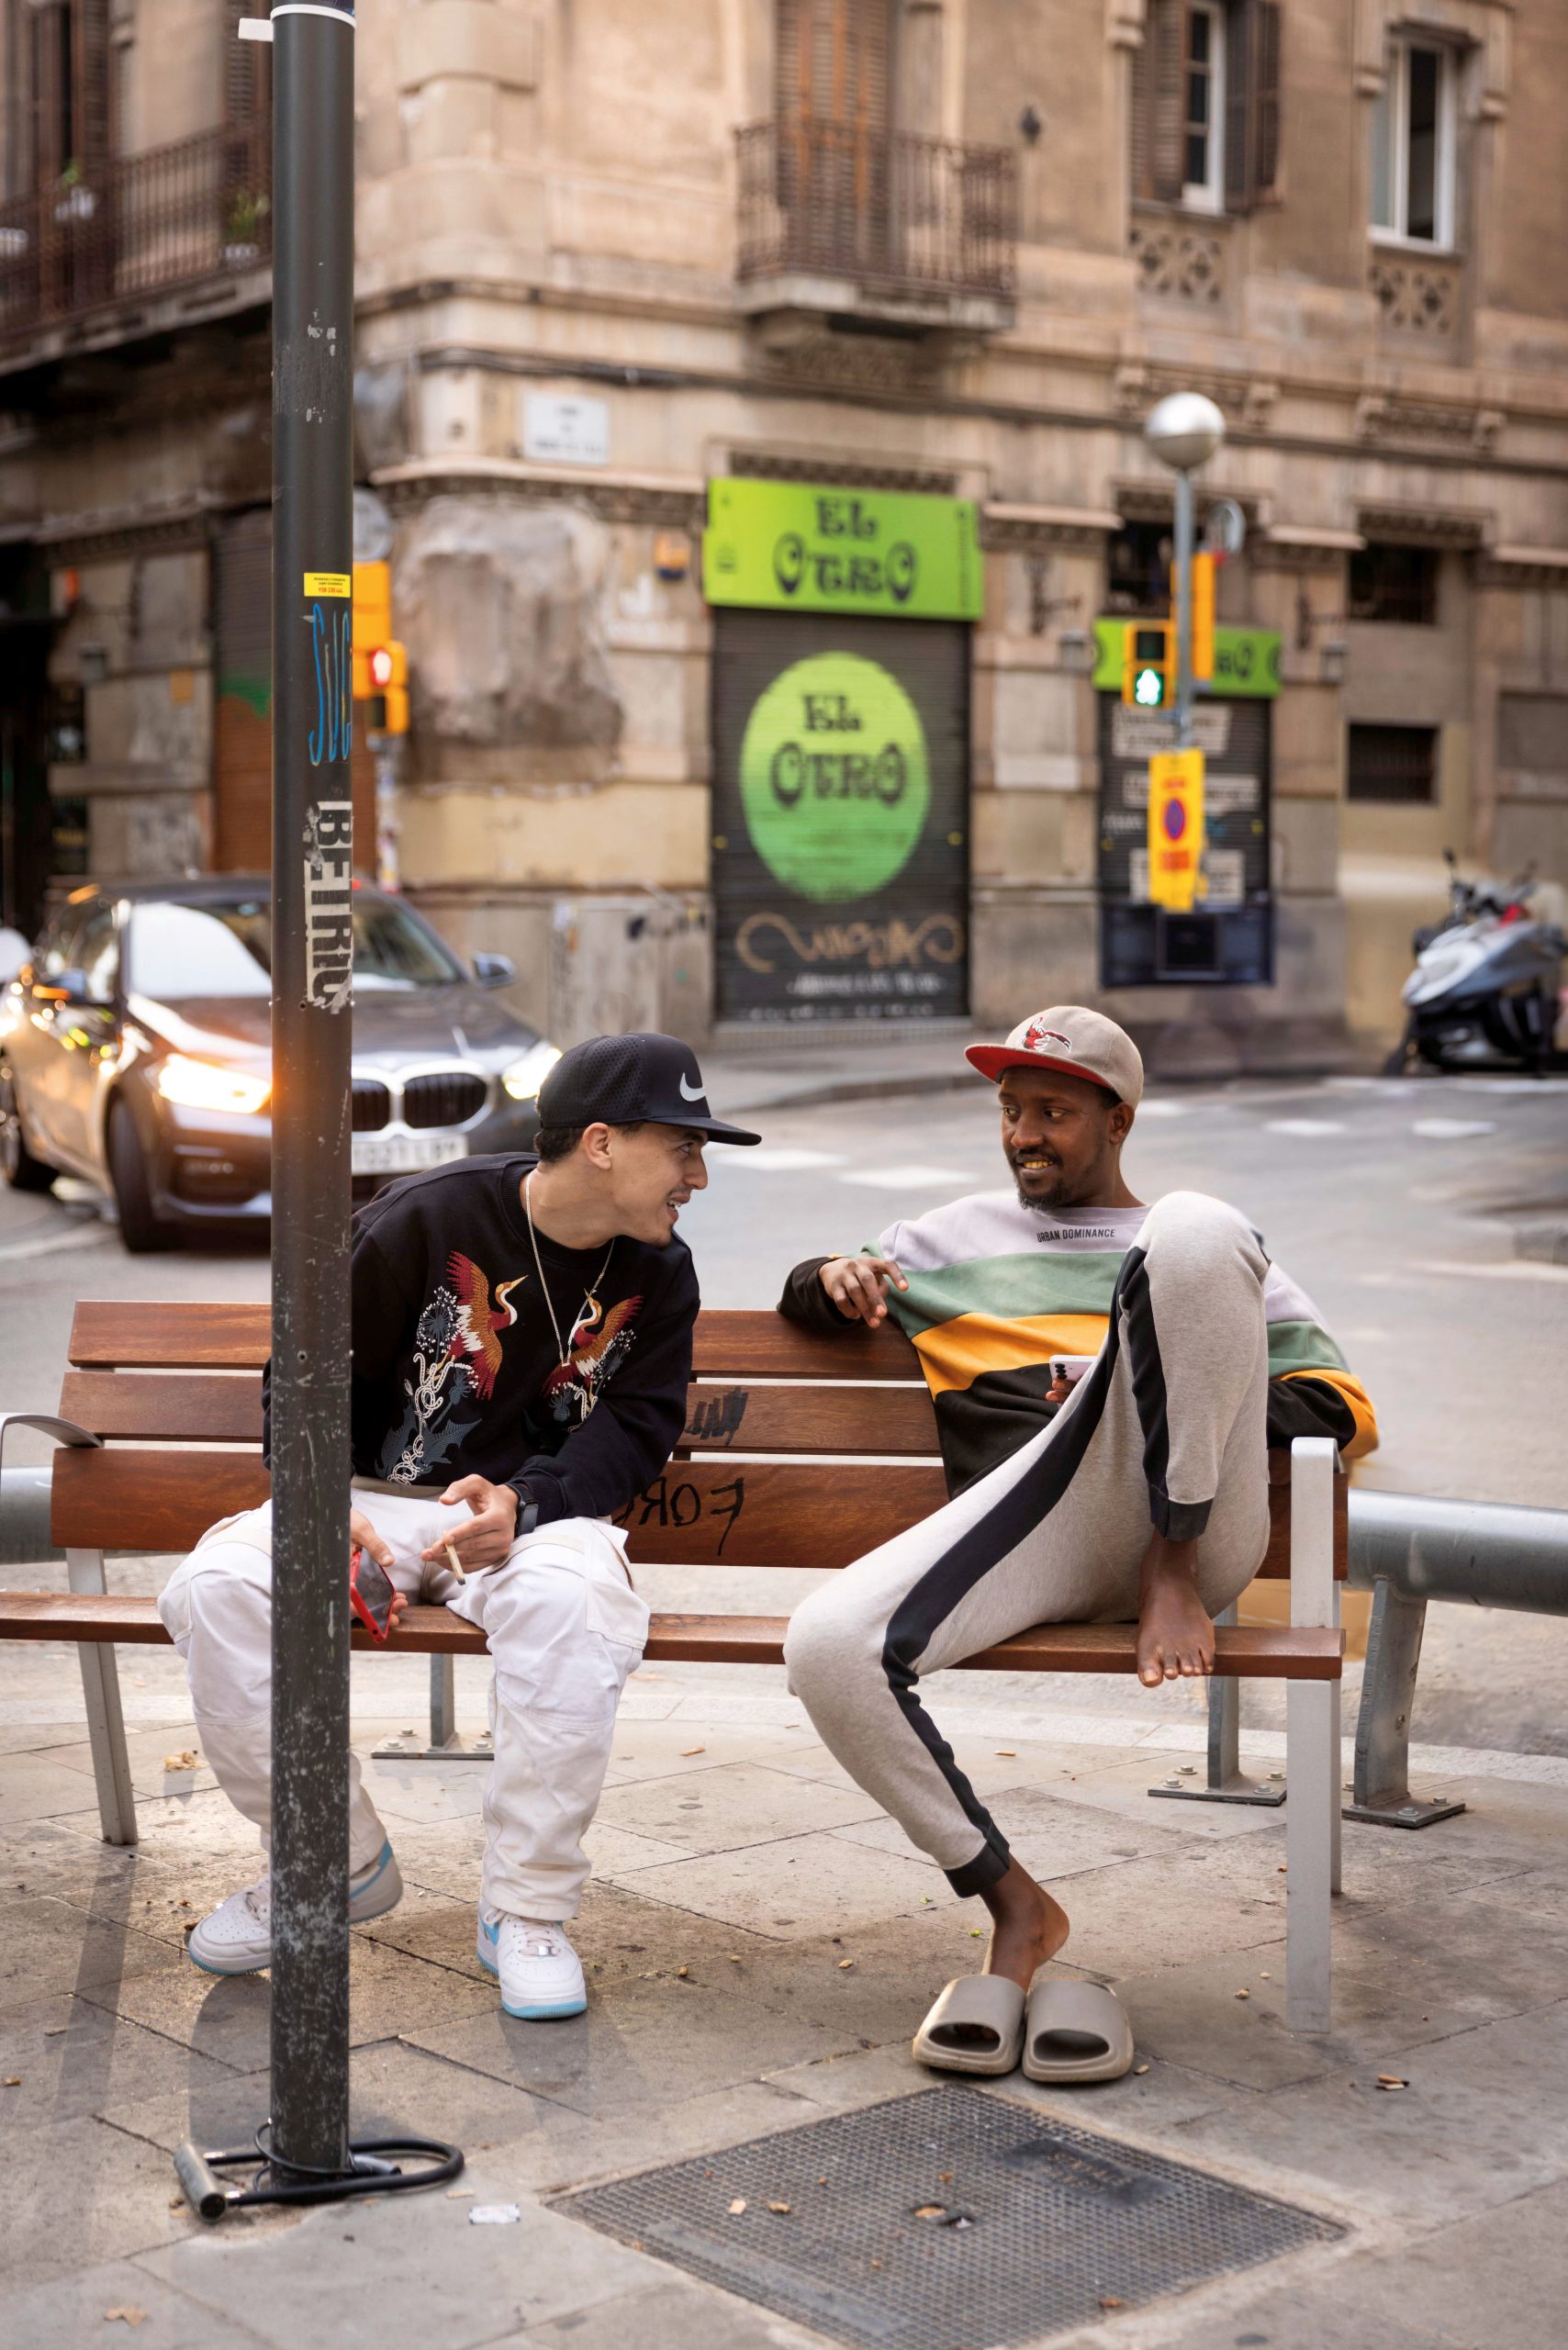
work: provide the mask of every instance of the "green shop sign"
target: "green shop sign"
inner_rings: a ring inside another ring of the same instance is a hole
[[[740,794],[751,839],[759,857],[786,890],[822,905],[860,900],[885,889],[902,869],[921,839],[931,800],[925,733],[910,696],[887,669],[859,655],[832,651],[802,659],[778,676],[756,699],[746,725],[739,764]]]
[[[975,621],[982,614],[983,577],[975,505],[961,499],[722,476],[709,485],[709,523],[703,538],[703,593],[711,605],[893,617]]]
[[[1198,697],[1274,699],[1279,694],[1281,637],[1278,632],[1216,626],[1214,678],[1196,686]],[[1092,682],[1097,689],[1120,692],[1122,687],[1124,631],[1127,623],[1120,619],[1100,618],[1094,623],[1097,659]]]

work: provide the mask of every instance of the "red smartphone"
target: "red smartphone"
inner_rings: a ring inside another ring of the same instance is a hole
[[[389,1635],[395,1586],[379,1563],[357,1545],[351,1552],[350,1595],[353,1612],[377,1643],[386,1643]]]

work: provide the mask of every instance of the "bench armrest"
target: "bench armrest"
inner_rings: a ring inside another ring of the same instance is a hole
[[[51,1438],[56,1444],[80,1448],[102,1448],[103,1438],[76,1423],[53,1416],[21,1413],[0,1414],[0,1458],[3,1454],[6,1435],[12,1427],[20,1426],[33,1428]]]

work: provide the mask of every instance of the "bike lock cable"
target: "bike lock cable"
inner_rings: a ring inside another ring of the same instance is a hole
[[[191,2140],[182,2143],[174,2154],[174,2166],[185,2196],[195,2212],[206,2221],[213,2222],[233,2209],[267,2203],[317,2203],[382,2192],[409,2191],[433,2187],[458,2177],[464,2168],[464,2154],[455,2146],[407,2134],[349,2142],[350,2168],[343,2171],[278,2162],[270,2146],[271,2117],[258,2127],[252,2147],[234,2151],[199,2150]],[[218,2174],[257,2164],[248,2186],[230,2186]],[[431,2156],[431,2165],[409,2174],[386,2156]]]

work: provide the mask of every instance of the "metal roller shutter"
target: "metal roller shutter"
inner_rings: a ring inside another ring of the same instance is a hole
[[[1148,901],[1148,761],[1152,753],[1171,747],[1175,729],[1167,715],[1130,709],[1111,694],[1100,696],[1100,817],[1098,870],[1102,913],[1102,985],[1117,988],[1169,980],[1266,983],[1273,975],[1271,890],[1271,701],[1266,699],[1203,698],[1194,713],[1197,744],[1204,752],[1208,895],[1191,917],[1158,919]]]
[[[968,1007],[969,783],[969,629],[960,623],[727,610],[715,615],[713,841],[718,1017],[753,1024],[964,1016]]]

